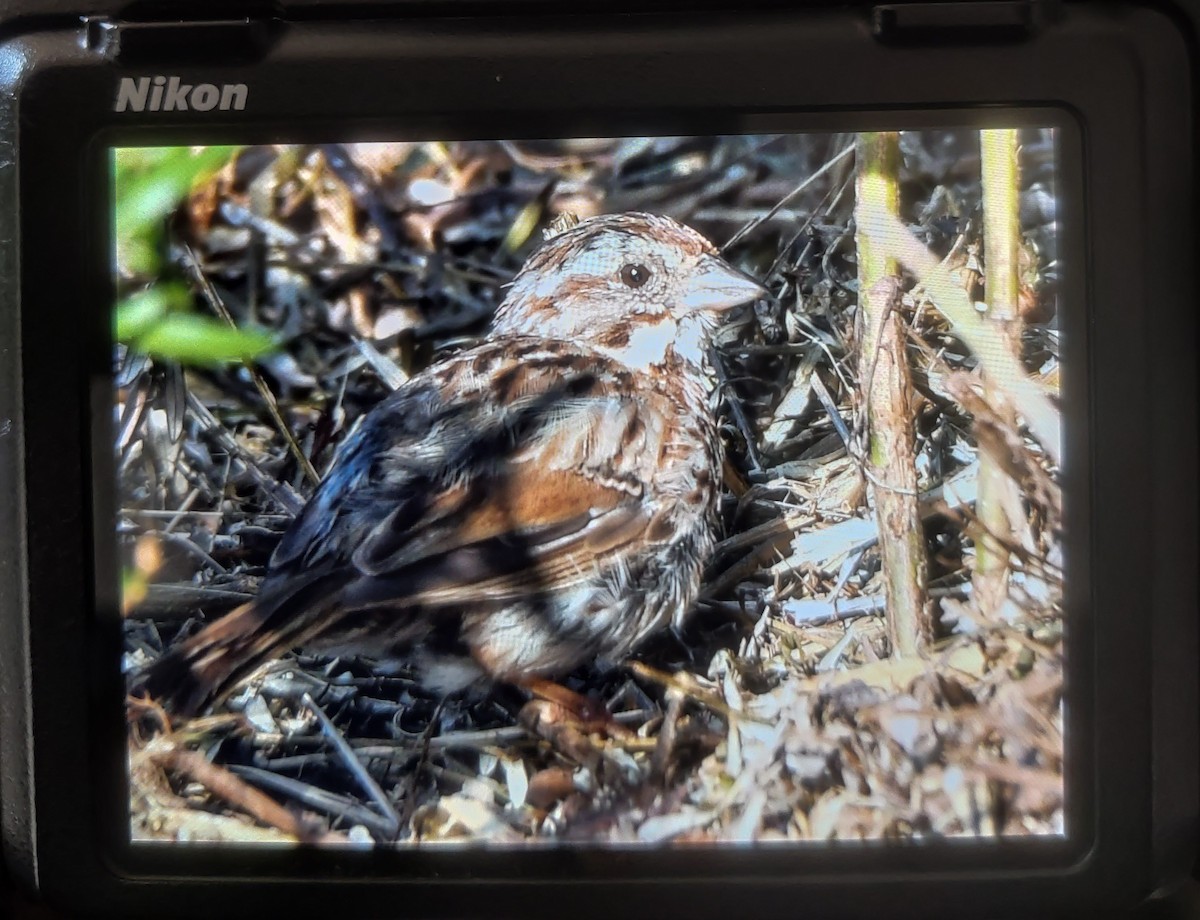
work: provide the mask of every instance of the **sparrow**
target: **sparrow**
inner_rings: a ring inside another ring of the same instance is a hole
[[[702,234],[668,217],[625,212],[588,219],[552,235],[521,267],[496,312],[488,341],[445,358],[413,377],[366,414],[338,451],[330,470],[274,550],[257,598],[178,643],[143,671],[138,685],[179,715],[192,715],[223,699],[263,663],[292,649],[406,662],[424,686],[437,693],[455,692],[482,680],[519,684],[564,675],[587,661],[620,662],[657,630],[682,626],[699,591],[702,573],[714,547],[722,452],[709,347],[725,313],[766,294],[759,282],[727,263]]]

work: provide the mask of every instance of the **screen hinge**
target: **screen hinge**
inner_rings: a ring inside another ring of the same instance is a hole
[[[953,41],[959,43],[987,43],[1020,41],[1030,38],[1046,20],[1051,3],[1044,0],[950,0],[950,2],[902,2],[878,5],[872,8],[872,24],[875,37],[882,42],[901,44],[919,44]]]
[[[136,21],[118,20],[107,17],[85,17],[83,21],[83,39],[86,47],[108,60],[124,65],[171,64],[242,65],[262,59],[283,29],[285,24],[277,18],[241,16],[224,19],[189,21]]]

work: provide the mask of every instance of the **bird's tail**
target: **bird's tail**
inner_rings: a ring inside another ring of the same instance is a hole
[[[225,695],[259,661],[247,660],[246,653],[262,619],[254,601],[241,606],[170,649],[135,676],[131,686],[134,691],[148,694],[174,715],[185,717],[194,715]]]
[[[225,698],[236,686],[264,662],[306,642],[328,624],[324,615],[329,614],[328,596],[313,604],[293,595],[273,604],[261,598],[242,605],[171,648],[139,673],[131,682],[131,690],[148,694],[176,717],[190,717]]]

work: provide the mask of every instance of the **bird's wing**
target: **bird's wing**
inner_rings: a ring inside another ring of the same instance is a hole
[[[345,602],[357,606],[410,601],[432,606],[507,600],[561,589],[586,578],[633,547],[670,539],[669,509],[656,500],[649,484],[669,422],[657,401],[637,392],[631,375],[619,365],[538,343],[524,352],[510,344],[477,348],[413,380],[373,412],[343,450],[334,468],[277,550],[268,582],[299,569],[343,569],[346,579]]]

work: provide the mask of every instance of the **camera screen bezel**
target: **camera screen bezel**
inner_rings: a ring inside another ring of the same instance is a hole
[[[427,46],[399,65],[392,56],[422,36],[351,25],[318,36],[300,28],[254,67],[169,69],[186,77],[217,72],[221,81],[245,80],[265,108],[210,117],[114,114],[111,108],[119,76],[151,73],[55,46],[57,58],[27,72],[20,94],[21,311],[27,540],[34,723],[59,726],[79,711],[78,688],[89,687],[82,739],[44,732],[33,739],[39,859],[47,886],[69,896],[68,868],[84,866],[89,886],[132,891],[169,878],[214,899],[222,886],[308,890],[314,881],[355,880],[416,897],[432,911],[453,880],[521,902],[526,881],[548,889],[620,883],[700,899],[715,879],[824,899],[854,885],[863,904],[898,884],[996,892],[999,898],[1058,898],[1087,879],[1095,892],[1108,866],[1149,863],[1150,839],[1114,840],[1116,828],[1150,826],[1152,736],[1144,715],[1152,711],[1150,646],[1118,609],[1136,594],[1114,582],[1118,561],[1136,571],[1152,569],[1149,545],[1114,547],[1119,528],[1189,527],[1112,490],[1124,478],[1143,476],[1148,463],[1119,447],[1130,431],[1165,450],[1173,445],[1137,409],[1151,398],[1146,355],[1116,362],[1136,330],[1147,335],[1156,308],[1181,313],[1179,301],[1138,295],[1140,271],[1119,272],[1116,257],[1126,245],[1127,266],[1147,258],[1142,186],[1099,188],[1106,176],[1187,174],[1183,161],[1152,162],[1122,121],[1139,103],[1137,71],[1160,35],[1161,23],[1145,21],[1143,33],[1110,34],[1100,21],[1044,34],[1034,45],[985,49],[985,57],[1043,67],[1041,82],[1012,72],[988,87],[937,85],[927,58],[909,49],[885,48],[836,15],[760,14],[732,24],[716,15],[681,31],[652,18],[619,25],[528,25],[506,47],[478,24],[425,24]],[[1068,627],[1068,839],[1043,839],[702,851],[594,848],[562,850],[274,851],[129,844],[118,628],[114,617],[92,617],[99,595],[92,550],[112,545],[111,517],[92,513],[113,441],[106,426],[91,423],[111,416],[111,147],[171,143],[317,142],[422,138],[747,133],[769,127],[816,131],[968,125],[1052,124],[1060,129],[1065,374],[1070,576]],[[613,68],[613,60],[636,61],[639,50],[665,41],[678,66],[727,49],[741,63],[754,36],[780,54],[788,35],[826,61],[848,60],[860,68],[902,66],[897,85],[876,88],[872,105],[850,104],[856,87],[813,88],[802,101],[783,106],[747,73],[687,106],[679,77],[647,65]],[[404,91],[365,102],[343,87],[351,76],[364,85],[423,65],[444,76],[440,115],[417,109]],[[1128,54],[1101,79],[1083,80],[1078,69],[1088,30]],[[548,69],[588,92],[574,112],[560,103],[564,88],[546,89],[544,104],[531,104],[530,90]],[[87,764],[86,788],[55,789],[56,762]],[[302,93],[295,78],[336,59],[322,93]],[[1156,630],[1180,615],[1182,597],[1152,608]],[[1121,693],[1099,678],[1120,661],[1130,676]],[[36,191],[57,177],[56,207],[34,206]],[[979,48],[940,49],[948,66],[980,56]],[[76,373],[65,374],[47,344],[52,331]],[[49,121],[63,99],[75,99],[78,118]],[[80,271],[66,278],[51,271],[64,250]],[[54,322],[65,301],[80,325],[65,331]],[[1145,301],[1145,315],[1130,316],[1121,304]],[[600,50],[593,58],[572,57],[581,46]],[[487,94],[499,95],[489,112],[479,107]]]

